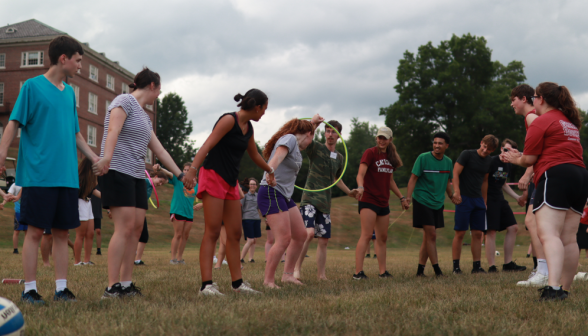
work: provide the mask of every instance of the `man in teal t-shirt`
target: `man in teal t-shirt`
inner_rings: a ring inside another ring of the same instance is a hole
[[[68,230],[76,228],[80,225],[78,210],[78,165],[77,148],[93,162],[99,161],[99,157],[91,150],[80,132],[74,90],[65,82],[68,78],[73,78],[81,67],[82,56],[84,51],[80,43],[68,36],[59,36],[52,40],[47,54],[50,60],[50,67],[45,74],[27,80],[23,85],[10,117],[0,144],[0,173],[5,170],[4,165],[8,149],[20,127],[22,131],[20,139],[16,183],[23,187],[21,201],[21,223],[29,225],[23,248],[23,262],[25,285],[21,298],[24,302],[39,304],[45,303],[37,292],[36,281],[36,272],[39,243],[45,229],[51,229],[53,238],[53,255],[55,262],[56,288],[54,301],[72,301],[76,298],[67,287],[68,243]]]
[[[429,258],[437,276],[443,275],[438,263],[436,244],[436,229],[444,227],[444,220],[443,216],[445,193],[452,197],[451,179],[453,175],[453,162],[444,154],[449,145],[450,138],[445,132],[439,132],[433,136],[433,151],[420,154],[414,164],[407,190],[407,200],[413,203],[413,227],[422,228],[424,232],[422,245],[420,249],[417,276],[424,276],[424,269]]]

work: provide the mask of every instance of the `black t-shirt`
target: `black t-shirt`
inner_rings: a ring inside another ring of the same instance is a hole
[[[459,177],[460,194],[468,197],[475,198],[482,197],[481,189],[484,179],[490,168],[491,159],[489,156],[484,158],[479,156],[476,149],[464,150],[460,155],[456,161],[464,167]]]
[[[498,155],[491,157],[491,163],[489,171],[488,188],[488,200],[504,200],[504,195],[502,189],[507,179],[511,169],[511,163],[505,163],[500,160]]]

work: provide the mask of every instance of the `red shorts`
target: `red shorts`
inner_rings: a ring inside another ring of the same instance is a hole
[[[199,173],[197,198],[202,199],[205,192],[216,198],[226,200],[241,200],[238,181],[235,186],[231,186],[219,175],[213,170],[201,167]]]

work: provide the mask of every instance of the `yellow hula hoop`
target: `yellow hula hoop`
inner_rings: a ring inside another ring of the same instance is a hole
[[[298,189],[309,192],[319,192],[327,190],[331,188],[337,184],[341,179],[345,173],[348,162],[348,152],[345,141],[337,129],[325,121],[321,122],[332,128],[337,133],[339,137],[342,141],[345,151],[345,163],[344,168],[340,176],[334,183],[329,186],[325,188],[313,190],[311,190],[299,187],[295,185],[293,186]],[[302,120],[308,120],[313,118],[299,118]]]
[[[150,196],[149,200],[154,208],[157,209],[159,208],[156,206],[155,205]]]

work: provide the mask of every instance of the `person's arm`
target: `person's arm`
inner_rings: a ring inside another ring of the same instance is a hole
[[[538,155],[527,155],[520,153],[517,149],[513,149],[501,155],[504,157],[505,161],[524,167],[528,167],[533,166],[536,162],[538,158]]]
[[[357,184],[358,185],[357,189],[356,200],[361,201],[364,191],[364,181],[365,175],[367,171],[368,166],[364,163],[361,163],[359,167],[358,173],[356,178]]]
[[[6,159],[9,147],[13,140],[15,136],[20,125],[19,121],[10,120],[4,129],[0,143],[0,175],[6,171],[5,164],[5,159]]]
[[[110,118],[107,137],[105,143],[103,150],[104,150],[104,157],[97,162],[93,164],[93,173],[99,176],[106,174],[109,168],[112,158],[117,141],[127,116],[126,112],[120,107],[112,109],[110,113]]]
[[[289,153],[289,149],[285,146],[279,146],[276,150],[272,159],[268,162],[269,166],[274,168],[275,169],[279,168],[278,167],[288,154]],[[266,181],[268,185],[275,186],[276,184],[275,178],[273,178],[273,174],[266,174]],[[272,177],[272,184],[270,184],[270,179],[269,181],[268,176]]]
[[[94,189],[92,193],[95,196],[99,198],[101,198],[101,192],[99,190],[95,189]]]
[[[273,184],[274,176],[272,168],[269,165],[263,158],[258,151],[254,138],[253,134],[250,139],[248,144],[247,151],[250,157],[255,164],[266,172],[268,173],[266,179],[269,185]]]
[[[487,200],[488,182],[489,174],[487,173],[484,178],[481,189],[482,196],[484,200],[484,203],[487,204]]]
[[[12,198],[12,202],[16,202],[20,200],[22,196],[22,189],[23,191],[22,187],[17,194],[17,195]]]
[[[84,138],[80,132],[79,132],[77,133],[76,134],[76,145],[79,150],[89,159],[90,159],[92,163],[97,163],[100,159],[100,157],[96,154],[93,151],[89,146]]]
[[[527,190],[529,184],[533,176],[534,170],[533,171],[533,166],[528,166],[524,174],[519,181],[518,184],[519,189],[525,191],[523,190]]]
[[[158,172],[161,171],[166,175],[168,179],[172,179],[174,175],[169,171],[163,168],[158,164],[154,164],[152,168],[153,168],[154,172]]]
[[[342,179],[337,182],[336,186],[341,190],[347,195],[351,197],[354,197],[357,192],[356,190],[350,190],[345,184]],[[335,182],[334,180],[333,182]]]
[[[407,194],[406,199],[409,205],[410,204],[412,203],[412,194],[413,192],[419,177],[413,173],[412,173],[408,183],[407,190]]]
[[[460,204],[462,200],[461,198],[460,189],[459,177],[463,170],[464,166],[457,162],[456,162],[454,166],[453,173],[453,180],[452,178],[454,192],[452,198],[453,199],[455,204]]]
[[[446,188],[446,192],[448,196],[452,202],[452,203],[456,204],[453,198],[452,181],[452,179],[448,179],[447,185]]]
[[[506,183],[502,186],[502,190],[508,194],[510,196],[516,200],[518,204],[522,206],[521,203],[522,197],[524,196],[520,196],[514,192],[510,186]],[[523,204],[524,206],[524,203]]]
[[[153,131],[151,131],[151,139],[148,146],[158,159],[166,166],[170,168],[171,173],[177,177],[181,175],[182,171],[176,164],[168,152],[163,147]],[[195,186],[193,185],[187,189],[191,189]],[[193,183],[192,179],[190,182]]]
[[[409,207],[407,199],[403,196],[393,178],[393,174],[390,174],[390,190],[400,199],[401,205],[404,210],[408,209]]]

